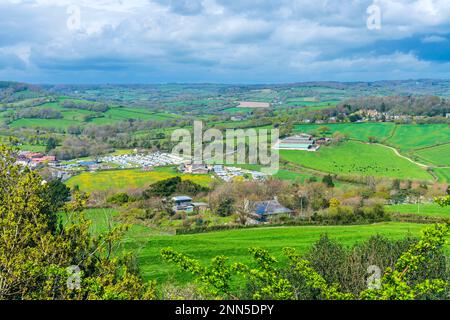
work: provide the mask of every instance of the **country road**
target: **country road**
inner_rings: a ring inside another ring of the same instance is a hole
[[[417,162],[401,154],[400,153],[396,148],[385,145],[384,144],[376,143],[376,145],[382,146],[390,149],[394,151],[396,155],[409,161],[425,169],[430,167],[430,166]]]

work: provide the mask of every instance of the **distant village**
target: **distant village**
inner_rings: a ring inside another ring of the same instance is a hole
[[[112,154],[94,159],[84,159],[69,161],[59,161],[55,156],[37,152],[24,151],[20,152],[17,159],[17,163],[30,168],[34,169],[46,166],[54,178],[58,178],[65,181],[82,172],[93,172],[105,170],[132,169],[141,169],[144,171],[152,171],[154,167],[175,166],[180,173],[184,174],[205,175],[210,174],[226,182],[230,182],[237,178],[241,178],[247,180],[255,180],[259,181],[267,179],[267,175],[259,171],[242,168],[238,166],[227,165],[220,165],[201,163],[195,163],[172,154],[161,152],[146,153],[144,150],[135,150],[131,153],[123,154]],[[318,151],[321,146],[330,142],[330,138],[315,138],[311,135],[303,133],[279,140],[272,148],[282,150],[300,150],[310,152]]]

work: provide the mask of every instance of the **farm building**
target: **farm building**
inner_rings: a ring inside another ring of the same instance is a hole
[[[199,202],[193,202],[193,198],[186,196],[177,196],[172,198],[172,202],[174,203],[173,209],[176,213],[177,212],[183,211],[188,213],[193,212],[196,210],[200,211],[204,211],[208,208],[208,204],[207,203]]]
[[[280,150],[294,150],[313,151],[317,151],[320,147],[316,144],[316,140],[310,135],[306,134],[302,134],[290,137],[280,140],[275,144],[274,148]]]
[[[179,167],[179,171],[186,174],[207,174],[209,173],[211,168],[208,165],[204,164],[181,164]]]
[[[177,212],[180,211],[192,212],[194,207],[193,207],[192,203],[193,199],[191,197],[185,196],[177,196],[172,198],[172,202],[174,203],[173,210]]]
[[[55,156],[50,156],[39,153],[25,151],[18,154],[17,163],[26,166],[33,168],[34,168],[40,164],[48,163],[51,164],[56,164],[57,160]]]

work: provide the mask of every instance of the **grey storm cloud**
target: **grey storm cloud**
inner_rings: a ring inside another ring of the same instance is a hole
[[[113,80],[128,82],[200,81],[205,82],[278,82],[310,80],[358,80],[430,77],[448,77],[450,65],[446,55],[437,60],[434,52],[447,48],[450,31],[450,0],[376,0],[381,12],[381,27],[377,30],[369,30],[366,23],[368,17],[367,8],[375,2],[371,0],[315,0],[90,0],[0,0],[0,79],[64,82],[65,77],[71,82],[97,82]]]

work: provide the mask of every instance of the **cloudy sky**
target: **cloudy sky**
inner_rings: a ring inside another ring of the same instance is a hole
[[[344,81],[421,78],[450,78],[450,0],[177,0],[0,0],[0,80],[12,80],[37,83],[154,83],[177,82],[252,83],[273,83],[318,80],[333,80]]]

